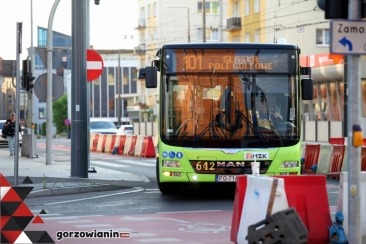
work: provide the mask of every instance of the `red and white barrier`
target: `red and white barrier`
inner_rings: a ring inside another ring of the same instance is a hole
[[[104,152],[104,149],[107,136],[106,134],[100,134],[98,138],[97,146],[96,151],[99,152]]]
[[[92,134],[93,136],[92,135],[92,140],[90,140],[91,145],[92,143],[91,150],[91,151],[95,152],[97,151],[97,147],[99,138],[99,134]]]
[[[150,136],[145,136],[142,145],[142,149],[141,156],[144,157],[156,157],[156,153],[155,148],[152,137]]]
[[[108,134],[106,140],[104,148],[104,152],[107,153],[111,153],[113,151],[116,138],[116,135],[114,134]]]
[[[248,233],[248,227],[258,222],[263,220],[273,214],[279,211],[284,210],[288,208],[288,204],[285,192],[284,184],[284,180],[271,177],[254,176],[248,175],[247,178],[247,184],[243,206],[243,209],[241,215],[237,238],[237,243],[247,243],[246,237]]]
[[[115,150],[118,155],[124,155],[140,157],[156,157],[156,153],[155,146],[153,141],[153,137],[149,136],[133,135],[125,135],[103,134],[99,134],[92,133],[90,136],[90,151],[98,152],[111,153]]]
[[[329,231],[328,229],[331,224],[331,219],[326,187],[326,177],[321,175],[301,175],[297,176],[293,175],[291,176],[275,176],[275,178],[280,178],[284,179],[284,184],[288,205],[296,210],[308,230],[308,243],[329,243]],[[255,200],[251,199],[246,200],[247,180],[248,176],[245,175],[237,176],[236,189],[230,238],[233,243],[238,243],[239,238],[245,238],[246,236],[239,236],[239,232],[242,227],[242,222],[241,218],[246,215],[243,213],[245,206],[249,202]],[[250,205],[255,207],[255,203]]]
[[[144,136],[138,135],[135,143],[133,155],[137,157],[141,157],[142,151],[142,145],[144,140]]]

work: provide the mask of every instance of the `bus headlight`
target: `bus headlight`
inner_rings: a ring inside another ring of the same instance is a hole
[[[180,168],[180,163],[179,161],[169,160],[163,160],[162,162],[162,166],[164,167],[179,168]]]
[[[182,173],[180,172],[172,172],[164,171],[163,174],[164,176],[169,177],[173,176],[174,177],[181,177],[182,175]]]
[[[299,167],[299,162],[297,161],[285,161],[283,162],[282,163],[282,168],[292,168]]]

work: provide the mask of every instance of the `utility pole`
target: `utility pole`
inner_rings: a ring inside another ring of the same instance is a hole
[[[16,106],[15,111],[16,115],[15,136],[14,157],[14,185],[17,186],[18,184],[18,177],[19,155],[19,118],[20,94],[21,79],[20,76],[20,54],[22,51],[22,23],[17,21],[16,38],[16,91]]]
[[[203,3],[202,9],[203,7],[202,11],[203,17],[203,25],[202,29],[203,33],[203,41],[205,44],[206,40],[206,7],[205,0],[203,0],[202,5]]]
[[[348,233],[349,243],[362,243],[361,229],[360,202],[360,195],[361,191],[360,186],[361,152],[361,147],[356,145],[353,143],[355,136],[354,126],[360,125],[361,110],[360,101],[362,101],[361,94],[360,55],[356,55],[347,55],[347,63],[348,99],[347,122],[348,120],[348,136],[347,140],[348,144],[347,150],[348,164],[348,221]],[[360,20],[361,14],[361,0],[349,0],[348,5],[348,20]]]
[[[192,42],[191,41],[190,25],[190,10],[188,6],[187,8],[188,22],[188,43]]]
[[[28,110],[27,119],[27,124],[28,132],[30,132],[31,140],[30,154],[29,157],[32,158],[38,157],[36,154],[36,140],[34,128],[34,122],[33,124],[34,116],[33,105],[35,100],[35,96],[34,91],[27,93],[28,95],[28,107],[27,112]],[[31,47],[30,52],[31,68],[31,72],[34,76],[35,72],[35,57],[33,41],[33,0],[31,0]]]
[[[71,83],[72,87],[71,100],[71,177],[88,178],[88,168],[90,159],[89,144],[89,100],[90,102],[89,93],[89,88],[86,75],[86,49],[88,42],[88,24],[89,0],[73,0],[72,3],[72,76]]]
[[[60,0],[55,0],[51,10],[48,22],[47,39],[47,97],[46,101],[47,105],[46,134],[46,165],[51,165],[52,163],[52,116],[53,118],[52,108],[53,104],[52,99],[53,84],[52,71],[53,67],[52,66],[53,61],[52,57],[53,51],[53,23],[54,15]]]
[[[187,26],[188,30],[187,31],[188,36],[187,40],[188,38],[188,43],[192,42],[191,41],[191,33],[190,28],[191,30],[190,24],[191,26],[190,21],[190,8],[187,6],[168,6],[168,8],[186,8],[187,10]]]
[[[120,126],[121,126],[121,86],[122,88],[121,75],[120,56],[120,52],[121,50],[119,48],[118,53],[118,65],[117,72],[116,87],[117,91],[116,94],[118,95],[117,100],[117,107],[116,105],[117,113],[117,125]]]

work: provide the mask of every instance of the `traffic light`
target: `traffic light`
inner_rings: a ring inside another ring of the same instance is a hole
[[[324,11],[325,11],[325,19],[348,19],[348,0],[317,0],[318,7]]]
[[[31,72],[30,70],[31,65],[31,61],[27,59],[25,60],[23,60],[22,77],[22,86],[27,92],[31,91],[34,85],[32,81],[36,78],[34,77],[33,77]]]
[[[325,12],[325,19],[348,19],[348,9],[349,1],[347,0],[317,0],[318,7]],[[361,18],[366,18],[366,0],[359,0],[361,4],[361,9],[359,9]]]

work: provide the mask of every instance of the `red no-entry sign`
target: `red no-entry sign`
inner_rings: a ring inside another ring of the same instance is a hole
[[[87,72],[87,81],[92,81],[96,79],[102,74],[104,66],[103,60],[99,53],[96,52],[96,51],[89,49],[87,49],[87,66],[86,64]]]

